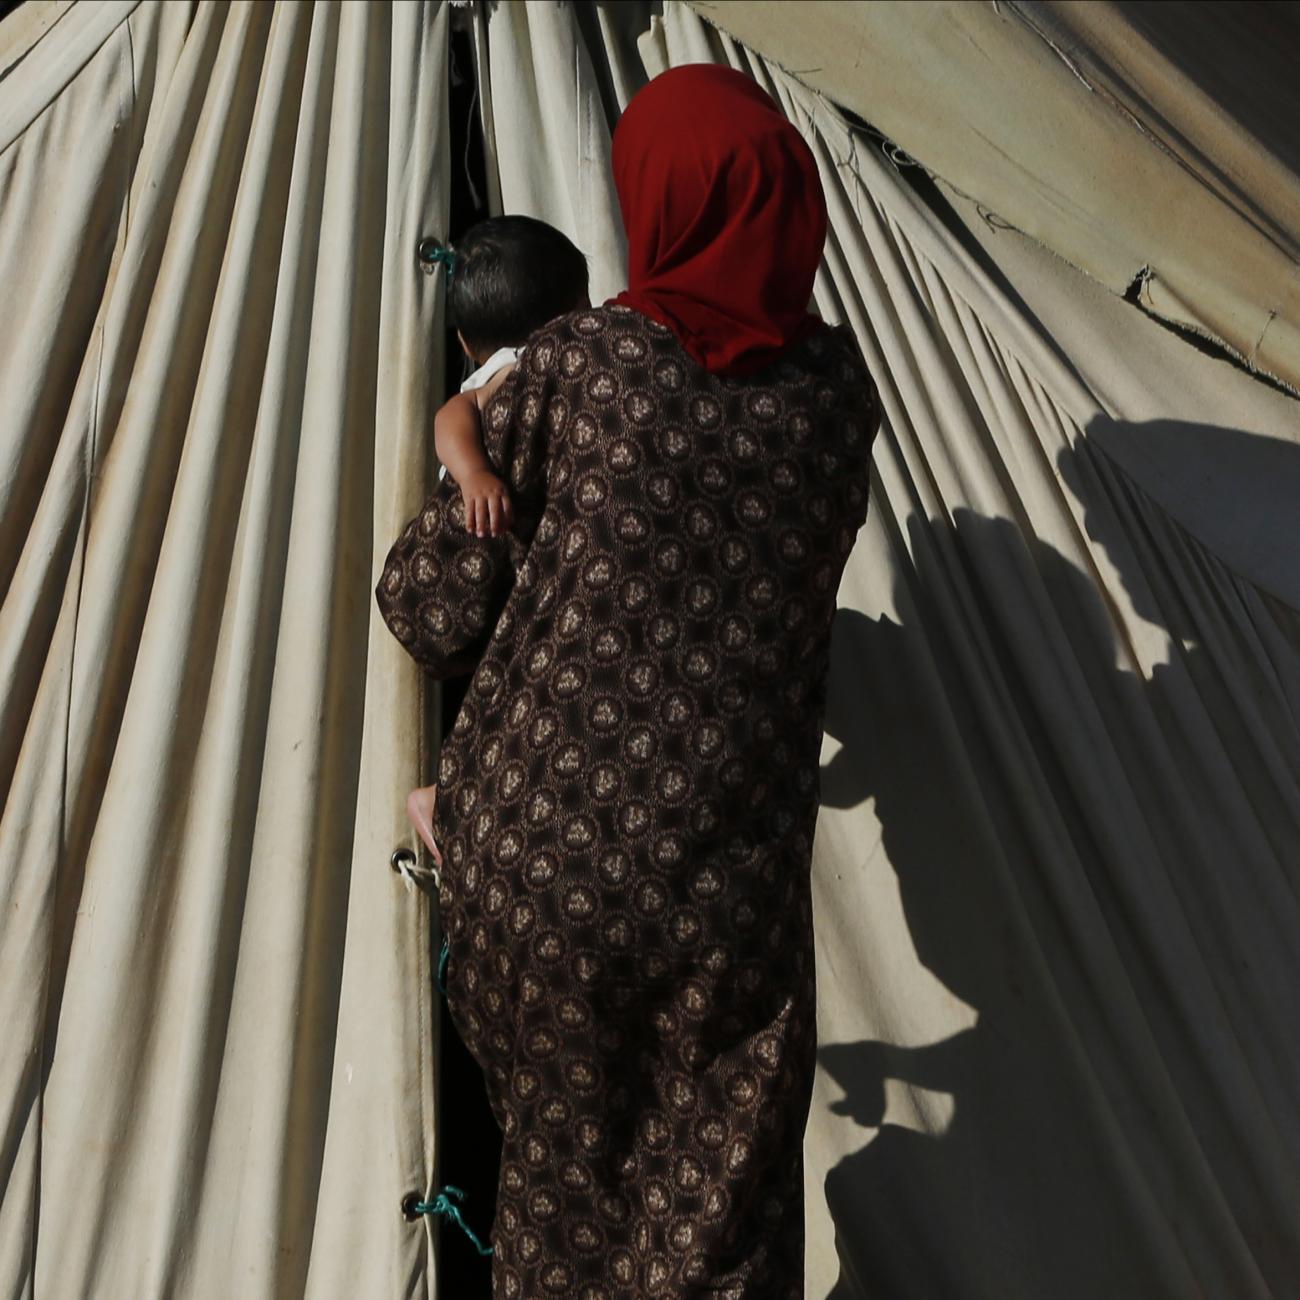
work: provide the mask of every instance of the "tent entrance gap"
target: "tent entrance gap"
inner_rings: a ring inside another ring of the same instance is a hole
[[[448,1014],[445,998],[438,996],[440,1022],[437,1100],[438,1185],[463,1189],[463,1217],[485,1241],[493,1221],[502,1142],[500,1131],[489,1107],[481,1071],[465,1047]],[[449,90],[451,167],[449,236],[453,241],[478,220],[491,215],[486,205],[488,192],[474,49],[470,32],[456,24],[451,33]],[[480,1255],[466,1236],[443,1223],[436,1256],[437,1294],[461,1300],[490,1300],[490,1259]],[[449,734],[470,680],[466,677],[445,682],[441,694],[440,735]],[[454,392],[466,370],[454,327],[448,322],[445,339],[447,387]]]

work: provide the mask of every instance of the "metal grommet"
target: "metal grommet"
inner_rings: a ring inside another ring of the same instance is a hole
[[[417,257],[422,270],[427,274],[433,274],[438,262],[433,254],[440,246],[439,241],[430,237],[421,240],[417,247]]]
[[[390,865],[393,871],[404,875],[404,868],[408,871],[416,866],[416,854],[409,848],[405,847],[400,847],[391,854]]]
[[[426,275],[433,275],[440,264],[446,267],[450,280],[456,256],[455,252],[434,237],[426,237],[419,242],[416,251],[418,264]]]
[[[405,1195],[401,1202],[401,1211],[405,1219],[409,1222],[413,1221],[420,1217],[420,1213],[416,1208],[421,1199],[421,1194],[415,1190]]]

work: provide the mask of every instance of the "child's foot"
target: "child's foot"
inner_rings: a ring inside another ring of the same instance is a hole
[[[407,799],[407,813],[421,838],[428,848],[437,866],[442,867],[442,856],[433,839],[433,821],[436,804],[437,786],[435,784],[428,787],[418,788],[411,791]]]

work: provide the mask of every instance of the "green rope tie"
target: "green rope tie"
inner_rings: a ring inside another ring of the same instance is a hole
[[[434,240],[424,240],[420,245],[417,251],[420,260],[431,268],[440,264],[445,266],[449,285],[454,274],[459,254],[452,248],[439,245]]]
[[[412,1207],[412,1212],[446,1217],[456,1224],[464,1233],[481,1256],[490,1256],[494,1254],[494,1248],[484,1246],[478,1237],[464,1220],[457,1202],[464,1201],[465,1193],[460,1189],[448,1184],[435,1198],[432,1202],[416,1201]]]
[[[436,976],[436,984],[440,993],[445,997],[447,992],[446,983],[446,973],[449,956],[449,940],[444,937],[442,941]]]

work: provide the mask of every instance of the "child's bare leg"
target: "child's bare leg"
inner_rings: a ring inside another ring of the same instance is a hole
[[[407,799],[407,808],[408,816],[439,867],[443,865],[440,851],[434,841],[432,828],[437,796],[437,784],[426,787],[418,788],[411,791]]]

